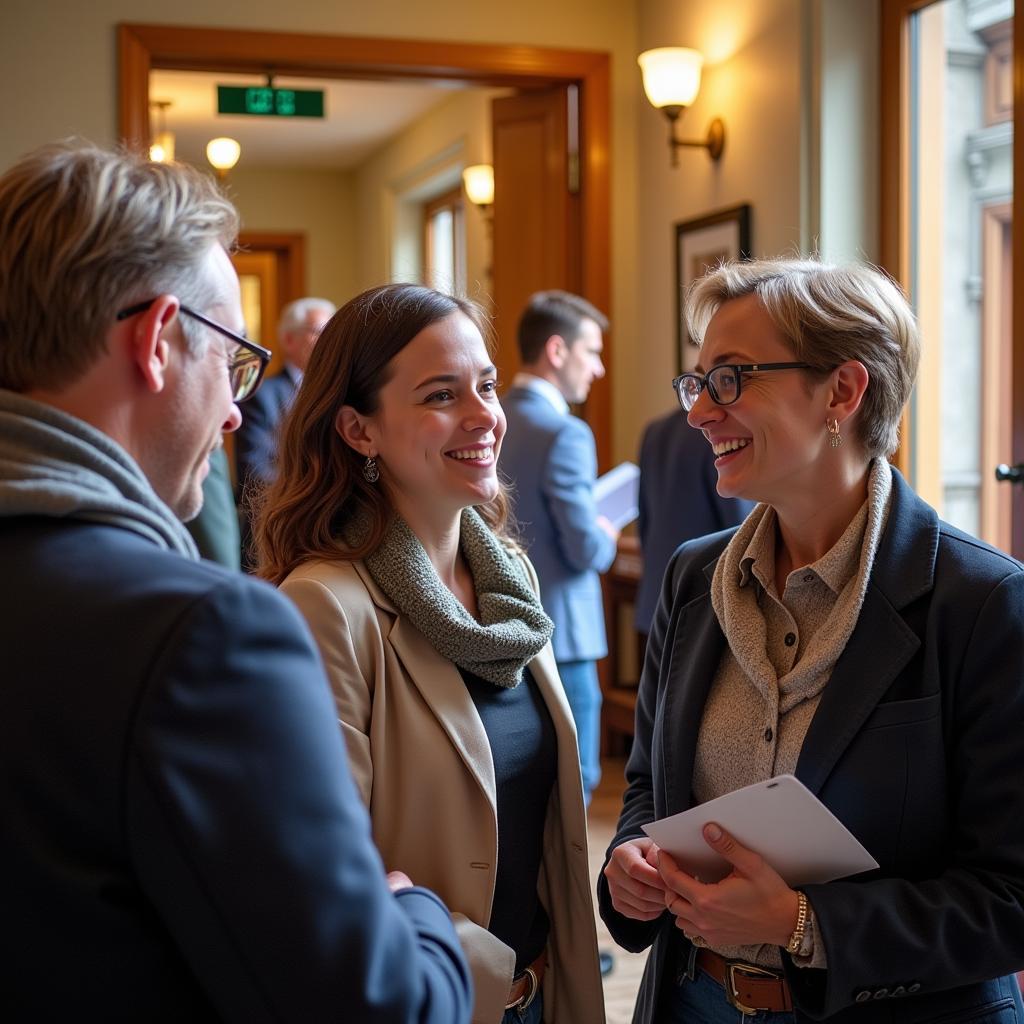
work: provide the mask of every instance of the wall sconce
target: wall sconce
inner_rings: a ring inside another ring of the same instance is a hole
[[[494,173],[492,165],[482,164],[467,166],[462,173],[462,178],[465,191],[470,202],[479,207],[486,215],[494,200]]]
[[[224,179],[227,174],[237,163],[240,157],[241,147],[237,140],[227,137],[218,137],[209,141],[206,147],[207,160],[215,169],[219,178]]]
[[[150,106],[157,109],[157,129],[152,135],[152,140],[149,150],[150,161],[165,163],[173,162],[175,157],[175,135],[166,128],[166,110],[172,103],[166,100],[151,101]]]
[[[712,120],[705,140],[682,140],[676,137],[676,124],[683,111],[693,103],[699,91],[703,58],[699,52],[693,49],[676,47],[663,47],[645,51],[637,58],[642,72],[644,89],[651,104],[663,111],[670,123],[670,144],[673,168],[678,166],[678,149],[683,146],[706,148],[712,160],[719,160],[724,149],[725,133],[724,123],[719,117]]]
[[[479,209],[484,220],[486,237],[489,246],[492,236],[493,228],[494,172],[492,165],[480,164],[466,167],[462,172],[463,187],[470,202]],[[492,268],[489,262],[484,269],[486,277],[491,278]]]

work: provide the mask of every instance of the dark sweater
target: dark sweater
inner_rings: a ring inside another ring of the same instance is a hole
[[[527,668],[520,684],[512,689],[498,687],[463,670],[462,674],[488,736],[494,764],[497,801],[498,833],[497,875],[489,931],[515,951],[517,974],[530,965],[543,950],[547,942],[549,920],[537,894],[537,880],[542,857],[544,828],[549,800],[557,773],[557,745],[553,724],[538,688]]]

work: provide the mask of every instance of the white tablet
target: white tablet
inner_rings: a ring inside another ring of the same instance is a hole
[[[599,513],[609,519],[616,528],[620,530],[639,516],[638,504],[639,468],[634,464],[627,461],[618,465],[595,481],[592,493]]]

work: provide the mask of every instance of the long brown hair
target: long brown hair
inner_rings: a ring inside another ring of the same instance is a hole
[[[255,500],[254,540],[258,574],[276,585],[301,563],[316,559],[361,559],[378,547],[395,512],[381,486],[367,482],[362,473],[364,459],[339,437],[334,423],[341,407],[348,404],[365,416],[377,412],[380,390],[390,377],[390,361],[426,327],[460,311],[488,338],[486,316],[474,302],[417,285],[393,284],[367,290],[343,306],[323,328],[295,400],[282,428],[276,479]],[[476,508],[498,536],[505,536],[509,505],[502,486],[496,498]],[[342,527],[358,509],[368,513],[371,527],[364,543],[354,548],[342,539]]]

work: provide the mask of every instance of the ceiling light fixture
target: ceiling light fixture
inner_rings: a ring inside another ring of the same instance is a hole
[[[172,101],[166,100],[151,101],[150,106],[157,109],[157,130],[152,133],[152,140],[149,151],[150,160],[154,162],[167,163],[173,162],[175,158],[175,134],[166,128],[166,110],[172,105]]]
[[[232,168],[237,164],[240,157],[241,147],[238,141],[229,137],[219,137],[210,140],[207,144],[206,149],[207,159],[217,172],[218,177],[223,179]]]

